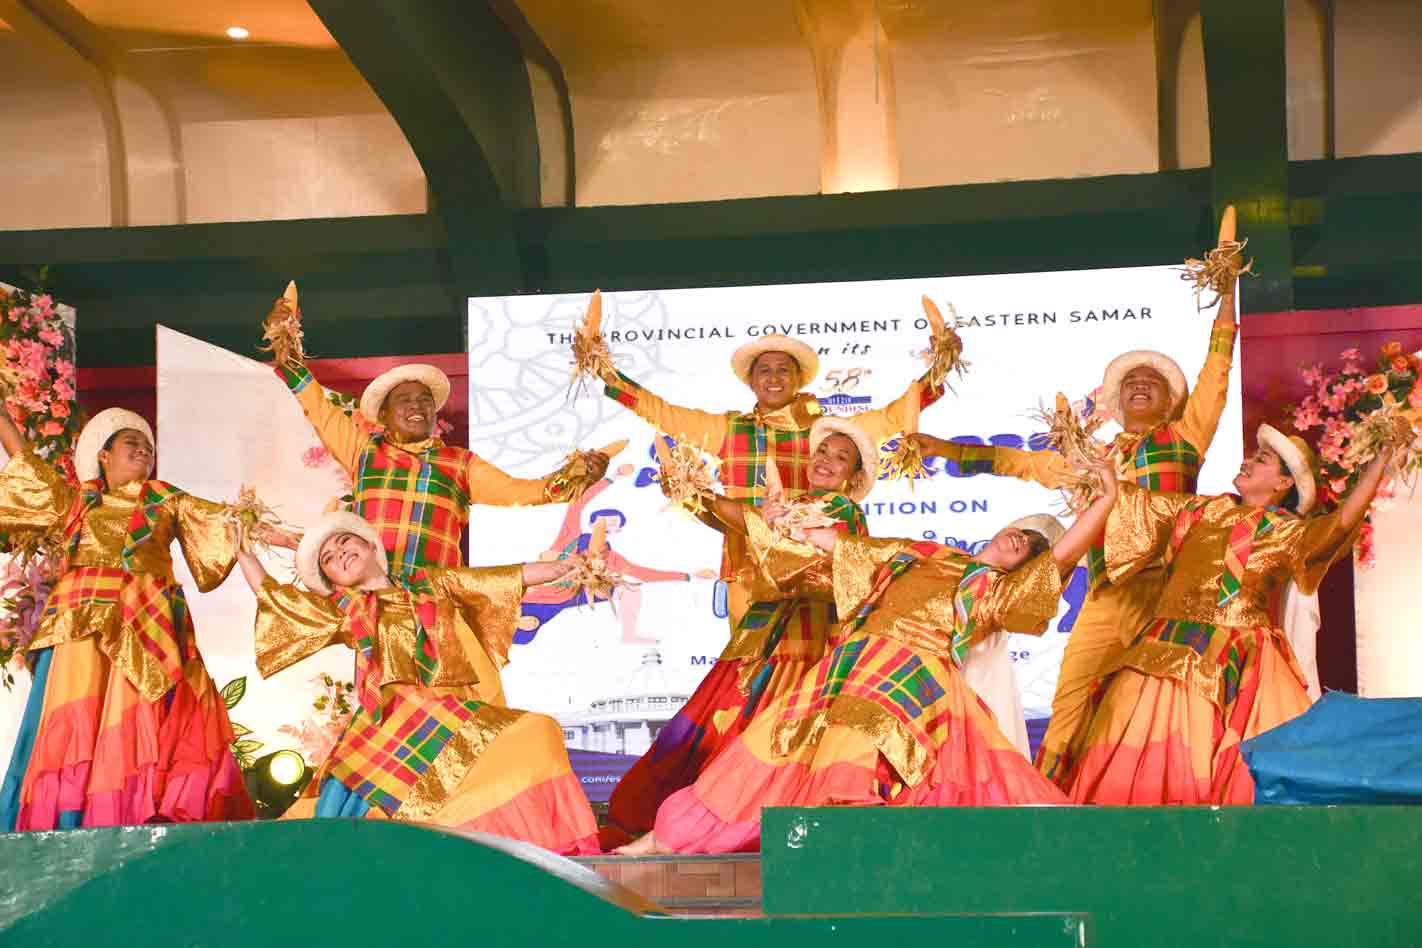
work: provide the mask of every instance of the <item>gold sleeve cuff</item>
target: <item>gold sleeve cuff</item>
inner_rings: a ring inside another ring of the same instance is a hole
[[[291,585],[284,585],[267,576],[256,593],[257,603],[254,632],[257,669],[263,677],[268,677],[341,640],[346,618],[333,601],[327,598]]]
[[[1001,628],[1015,633],[1041,635],[1057,612],[1062,591],[1060,569],[1049,549],[1000,579],[992,588],[984,601],[975,606],[976,620],[973,642],[980,641]]]
[[[1339,512],[1336,510],[1326,515],[1306,518],[1302,523],[1299,539],[1295,542],[1292,569],[1294,580],[1301,593],[1307,595],[1315,592],[1334,562],[1341,556],[1351,550],[1362,528],[1362,518],[1352,529],[1344,529]]]
[[[468,567],[439,571],[438,580],[443,596],[452,599],[497,669],[507,664],[519,614],[524,588],[521,563],[492,567]]]
[[[58,526],[73,503],[76,493],[55,467],[27,449],[10,457],[0,472],[0,529],[11,531],[26,529],[45,530]]]
[[[236,546],[230,531],[226,505],[180,493],[175,500],[175,531],[190,571],[200,591],[207,592],[219,586],[230,573],[236,561]]]

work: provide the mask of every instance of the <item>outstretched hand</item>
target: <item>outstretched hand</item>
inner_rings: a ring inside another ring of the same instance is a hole
[[[606,474],[610,461],[610,457],[600,452],[588,452],[585,460],[589,482],[602,479]]]
[[[907,442],[916,447],[921,457],[941,457],[946,456],[952,451],[951,442],[922,432],[918,432],[902,436]]]

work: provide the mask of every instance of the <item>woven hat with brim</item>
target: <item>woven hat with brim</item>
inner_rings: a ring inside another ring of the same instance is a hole
[[[369,383],[361,395],[359,407],[362,414],[371,421],[376,421],[390,391],[402,383],[411,381],[420,382],[428,388],[434,399],[436,412],[441,410],[447,402],[451,388],[448,377],[439,369],[433,365],[421,363],[412,363],[398,366],[382,374]]]
[[[376,528],[359,515],[346,511],[337,511],[324,515],[313,527],[306,531],[299,544],[296,555],[297,574],[308,588],[323,595],[331,595],[332,587],[322,573],[319,564],[321,548],[330,537],[342,533],[351,533],[370,543],[374,548],[377,561],[383,574],[388,571],[388,561]]]
[[[1270,425],[1261,424],[1257,432],[1256,443],[1277,453],[1293,480],[1300,499],[1295,512],[1301,515],[1312,509],[1316,499],[1316,482],[1317,460],[1313,450],[1299,436],[1286,436]]]
[[[1049,544],[1055,544],[1065,532],[1065,528],[1057,518],[1050,514],[1041,513],[1021,517],[1008,524],[1007,528],[1015,528],[1026,531],[1034,531],[1045,536]]]
[[[861,468],[851,476],[845,490],[846,495],[858,504],[871,492],[876,481],[879,467],[879,458],[876,443],[857,424],[847,418],[824,416],[813,422],[810,434],[810,450],[812,456],[824,438],[834,434],[841,434],[850,438],[859,452]]]
[[[1118,421],[1125,420],[1119,401],[1121,383],[1131,370],[1140,367],[1152,368],[1165,379],[1169,390],[1171,401],[1168,417],[1175,417],[1182,407],[1188,392],[1186,379],[1178,364],[1168,356],[1160,352],[1151,350],[1134,350],[1119,355],[1108,364],[1104,375],[1101,394],[1101,402],[1107,412]]]
[[[139,415],[126,409],[114,407],[99,412],[82,429],[77,442],[74,455],[76,472],[81,482],[98,479],[102,472],[98,455],[111,436],[125,429],[133,429],[143,434],[152,446],[155,442],[152,430],[148,422]]]
[[[765,352],[782,352],[792,357],[798,363],[801,373],[801,386],[808,386],[819,373],[819,359],[814,350],[803,342],[784,335],[772,334],[757,339],[738,348],[731,357],[731,365],[734,373],[744,383],[749,385],[751,370],[756,358]]]

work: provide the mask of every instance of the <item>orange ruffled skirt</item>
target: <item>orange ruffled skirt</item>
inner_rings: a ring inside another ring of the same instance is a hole
[[[1104,804],[1251,804],[1254,798],[1254,783],[1239,752],[1240,743],[1301,715],[1311,704],[1306,685],[1282,632],[1275,629],[1221,629],[1217,632],[1232,635],[1232,647],[1247,656],[1240,672],[1238,687],[1230,700],[1217,704],[1177,678],[1154,676],[1131,666],[1128,652],[1125,667],[1102,680],[1068,786],[1072,802]]]
[[[924,657],[943,693],[924,711],[931,726],[931,744],[923,777],[907,786],[884,755],[884,716],[875,723],[851,724],[830,705],[826,726],[781,754],[776,750],[776,733],[784,721],[787,706],[803,705],[806,694],[792,695],[768,707],[706,769],[694,783],[669,797],[657,812],[654,832],[660,845],[680,853],[718,853],[758,850],[761,808],[770,806],[873,805],[906,806],[970,806],[1066,803],[1065,795],[1036,771],[997,726],[990,711],[967,686],[955,666]],[[819,687],[813,672],[801,684],[809,692]]]
[[[696,781],[710,761],[742,734],[760,708],[769,706],[800,684],[811,662],[775,657],[768,659],[719,659],[687,702],[659,732],[651,747],[621,778],[611,794],[607,820],[600,832],[600,843],[608,851],[652,830],[660,806],[674,793]],[[747,694],[740,684],[747,662],[757,665]]]
[[[436,825],[485,833],[531,843],[561,855],[583,855],[599,853],[596,819],[568,759],[562,728],[552,717],[525,712],[482,751],[441,806],[423,821]],[[282,818],[343,817],[390,819],[379,807],[371,806],[332,777],[317,775],[313,795],[298,800]]]
[[[0,799],[6,829],[33,830],[175,822],[251,819],[255,812],[229,745],[234,737],[222,698],[196,653],[184,663],[182,680],[155,702],[144,699],[120,670],[102,653],[94,637],[59,644],[35,653],[35,681]]]

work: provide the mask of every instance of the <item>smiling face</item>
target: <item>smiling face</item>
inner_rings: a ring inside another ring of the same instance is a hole
[[[122,429],[111,437],[104,448],[98,452],[98,459],[106,481],[110,488],[118,487],[131,482],[147,480],[151,475],[154,462],[154,447],[145,434],[135,429]]]
[[[413,442],[423,440],[432,436],[436,420],[436,407],[434,398],[427,386],[417,381],[407,381],[399,384],[389,391],[381,408],[379,420],[398,442]]]
[[[372,544],[355,534],[348,532],[336,532],[324,541],[318,554],[318,565],[322,574],[333,587],[355,588],[369,582],[382,582],[384,578]]]
[[[1169,384],[1163,375],[1149,366],[1136,366],[1126,373],[1121,383],[1119,395],[1123,425],[1128,431],[1141,430],[1152,427],[1164,419],[1171,405],[1171,400]]]
[[[843,489],[851,476],[861,468],[859,451],[852,439],[843,434],[835,433],[827,436],[821,440],[812,456],[809,469],[809,482],[812,489],[837,491]]]
[[[1294,480],[1279,455],[1271,449],[1260,445],[1253,454],[1242,462],[1240,471],[1233,481],[1234,487],[1245,503],[1255,506],[1265,506],[1276,503],[1288,494],[1294,484]]]
[[[1045,536],[1035,531],[1021,529],[1014,527],[1007,527],[997,533],[985,548],[976,555],[977,559],[1003,570],[1010,571],[1025,563],[1028,559],[1047,549],[1049,545]]]
[[[798,362],[788,353],[772,351],[758,355],[751,366],[749,383],[760,407],[769,410],[778,409],[790,403],[798,392],[801,384],[801,372]]]

